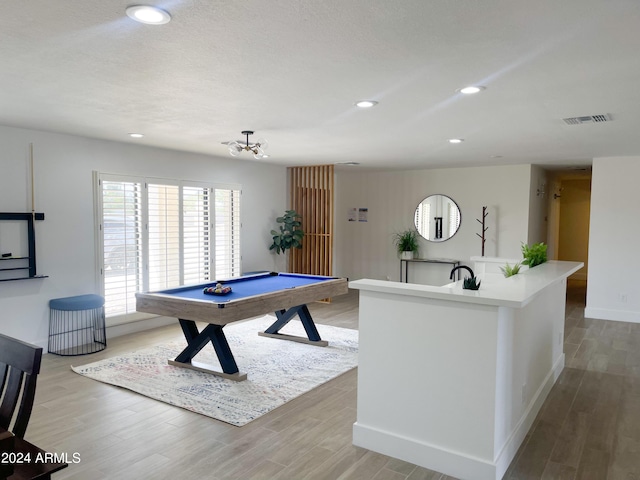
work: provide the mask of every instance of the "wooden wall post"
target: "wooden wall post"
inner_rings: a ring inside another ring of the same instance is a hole
[[[305,233],[302,249],[292,249],[290,251],[290,272],[332,276],[334,206],[333,202],[334,192],[334,170],[333,165],[321,165],[319,166],[297,167],[289,167],[291,208],[302,216],[302,227]]]

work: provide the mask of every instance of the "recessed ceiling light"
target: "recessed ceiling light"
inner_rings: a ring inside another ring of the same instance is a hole
[[[460,89],[459,92],[466,95],[475,94],[481,91],[486,89],[486,87],[482,86],[477,86],[471,85],[473,86],[467,86]]]
[[[159,8],[153,6],[139,5],[126,7],[126,14],[132,19],[143,24],[156,25],[160,25],[168,23],[172,18],[169,13]]]
[[[377,101],[367,100],[363,100],[355,103],[356,106],[360,108],[370,108],[378,104],[378,102]]]
[[[143,138],[144,136],[143,134],[139,133],[129,133],[128,135],[133,138]]]
[[[450,144],[459,144],[463,142],[465,140],[463,139],[457,138],[453,138],[448,140]]]

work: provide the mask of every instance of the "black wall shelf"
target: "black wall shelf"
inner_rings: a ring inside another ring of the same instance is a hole
[[[36,213],[32,212],[26,213],[4,212],[0,212],[0,222],[5,221],[27,221],[27,227],[28,256],[10,257],[1,257],[0,272],[17,271],[25,270],[28,276],[22,276],[5,278],[0,276],[0,282],[7,281],[48,278],[42,275],[37,275],[36,266],[36,247],[34,221],[39,220],[44,220],[44,213]]]

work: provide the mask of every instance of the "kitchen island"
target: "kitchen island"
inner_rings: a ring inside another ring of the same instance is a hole
[[[581,268],[583,263],[551,261],[508,278],[484,268],[480,258],[473,267],[482,272],[480,290],[462,290],[462,280],[441,287],[365,279],[350,282],[349,287],[359,290],[359,352],[357,420],[353,428],[353,444],[462,479],[475,480],[496,480],[501,479],[523,440],[541,406],[564,366],[563,339],[567,277]]]

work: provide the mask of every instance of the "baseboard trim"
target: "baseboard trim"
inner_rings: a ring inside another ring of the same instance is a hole
[[[616,310],[610,309],[596,308],[587,306],[584,311],[584,316],[587,318],[627,322],[632,323],[640,323],[640,313],[635,311]]]
[[[410,438],[386,431],[380,430],[374,427],[362,425],[357,422],[353,425],[353,444],[357,446],[399,459],[458,478],[481,480],[496,480],[495,465],[482,459],[476,458],[457,452],[447,450],[437,446],[431,445],[414,438]]]
[[[536,392],[515,428],[502,449],[498,454],[495,461],[497,477],[498,480],[503,476],[512,461],[525,438],[548,395],[564,368],[565,362],[565,354],[562,353]]]
[[[154,317],[133,322],[119,324],[106,327],[106,333],[107,339],[138,332],[152,329],[172,324],[177,324],[177,320],[174,318],[158,316],[154,316]]]
[[[562,354],[548,373],[533,397],[518,423],[494,461],[489,461],[427,443],[415,438],[406,437],[397,433],[386,431],[356,422],[353,426],[353,444],[357,446],[412,463],[450,476],[472,480],[500,480],[508,468],[553,386],[563,370],[566,357]]]

